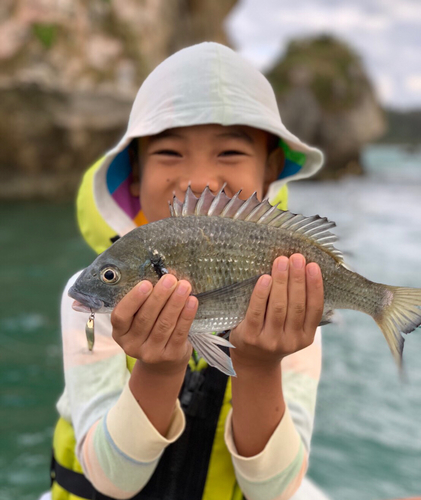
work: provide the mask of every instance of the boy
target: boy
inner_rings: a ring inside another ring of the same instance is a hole
[[[306,470],[321,355],[319,334],[314,338],[323,311],[323,285],[319,266],[306,263],[302,255],[276,258],[271,275],[262,276],[255,286],[245,320],[230,333],[230,341],[236,346],[230,353],[237,377],[227,381],[226,376],[191,359],[192,349],[186,338],[198,306],[189,283],[166,274],[154,288],[148,281],[140,283],[123,298],[111,315],[96,316],[96,342],[93,354],[88,351],[84,332],[87,316],[72,310],[67,291],[76,278],[69,281],[62,300],[62,323],[66,388],[57,406],[61,417],[55,432],[52,499],[82,498],[211,499],[290,499],[300,485]],[[267,194],[286,208],[285,181],[307,177],[319,169],[323,160],[320,151],[305,145],[287,131],[280,120],[273,91],[264,76],[228,48],[214,43],[205,43],[179,51],[158,66],[144,82],[135,101],[126,133],[121,142],[86,174],[78,198],[79,223],[86,240],[100,253],[115,239],[141,224],[169,217],[167,203],[174,193],[182,200],[189,183],[196,196],[207,186],[216,193],[225,182],[230,197],[242,187],[244,199],[257,190],[259,198]]]

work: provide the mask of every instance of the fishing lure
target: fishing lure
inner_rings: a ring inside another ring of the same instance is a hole
[[[93,351],[94,343],[95,340],[94,335],[94,324],[95,314],[91,308],[91,313],[89,317],[85,328],[85,332],[89,351]]]

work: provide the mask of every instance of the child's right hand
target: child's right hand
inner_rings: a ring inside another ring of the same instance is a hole
[[[111,315],[111,321],[113,328],[113,338],[122,348],[126,354],[141,361],[145,368],[154,371],[172,374],[186,369],[187,364],[192,352],[192,347],[187,338],[192,323],[198,307],[198,300],[194,297],[189,295],[191,291],[191,285],[185,280],[178,281],[173,275],[167,274],[161,278],[154,288],[149,281],[142,281],[131,290],[118,304]]]

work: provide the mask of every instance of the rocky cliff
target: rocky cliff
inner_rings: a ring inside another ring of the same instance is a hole
[[[123,133],[134,96],[145,76],[161,61],[180,48],[206,40],[211,40],[227,44],[222,22],[236,0],[107,0],[1,0],[0,8],[0,199],[32,198],[67,198],[73,195],[83,170],[101,154],[112,146]]]
[[[275,90],[283,121],[288,128],[306,142],[322,149],[326,156],[325,166],[319,174],[319,178],[337,178],[347,174],[361,174],[360,152],[363,145],[378,138],[385,131],[385,120],[369,79],[359,58],[345,43],[328,36],[321,36],[313,39],[296,40],[290,43],[282,60],[278,61],[267,75]]]
[[[91,0],[1,0],[0,5],[0,199],[38,198],[61,199],[72,197],[80,180],[81,172],[117,141],[124,131],[132,101],[139,86],[147,74],[166,57],[182,47],[205,40],[228,43],[222,27],[224,18],[238,0]],[[291,42],[284,57],[267,74],[277,95],[283,119],[289,128],[307,142],[321,147],[326,152],[327,164],[321,175],[325,177],[338,177],[347,172],[360,173],[359,153],[362,146],[380,135],[384,126],[383,116],[358,56],[342,43],[329,37]]]

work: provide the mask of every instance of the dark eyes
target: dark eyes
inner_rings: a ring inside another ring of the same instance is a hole
[[[221,152],[219,156],[229,156],[240,155],[244,155],[244,153],[240,151],[234,150],[228,150],[228,151]]]
[[[154,154],[170,156],[181,157],[181,154],[177,152],[178,151],[163,149],[165,150],[160,150],[154,153]]]
[[[154,154],[161,155],[177,157],[182,157],[182,154],[174,150],[164,149],[165,150],[160,150],[154,153]],[[224,151],[219,154],[220,157],[225,157],[237,155],[244,155],[245,153],[235,150],[226,150],[228,151]]]
[[[110,267],[106,267],[101,271],[100,276],[100,278],[104,283],[109,284],[115,284],[120,280],[121,276],[120,271],[116,268],[112,267],[108,266]]]

